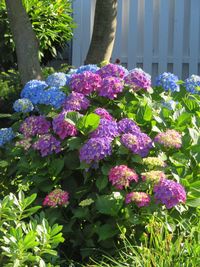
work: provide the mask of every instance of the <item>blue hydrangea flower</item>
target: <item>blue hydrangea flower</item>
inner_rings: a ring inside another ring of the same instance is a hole
[[[49,85],[47,86],[57,87],[61,87],[66,85],[67,79],[66,74],[61,72],[56,73],[52,74],[47,77],[46,82]]]
[[[32,103],[29,99],[23,98],[21,99],[19,99],[15,101],[13,105],[13,110],[14,108],[15,112],[21,112],[25,113],[30,112],[34,109],[34,107]]]
[[[177,83],[179,79],[178,78],[177,76],[169,72],[164,72],[164,73],[159,75],[156,79],[156,86],[161,86],[166,91],[178,92],[180,91],[180,87]]]
[[[47,82],[36,80],[32,80],[27,83],[26,84],[22,90],[21,94],[21,98],[26,98],[30,100],[33,104],[39,104],[41,99],[41,97],[44,91],[44,89],[48,87],[49,86],[45,83]]]
[[[13,132],[12,128],[1,128],[0,131],[0,147],[1,147],[8,142],[10,142],[15,136],[14,132]]]
[[[84,65],[79,67],[76,72],[76,74],[83,73],[85,71],[90,71],[94,73],[101,68],[97,67],[97,65],[93,64],[87,64],[89,65]]]
[[[185,80],[185,86],[187,91],[193,94],[200,94],[200,90],[197,89],[197,87],[200,87],[200,76],[195,75],[191,75],[188,79]]]
[[[66,99],[66,97],[65,93],[61,91],[58,87],[50,87],[49,89],[45,90],[41,97],[40,105],[41,104],[43,104],[50,105],[57,109],[61,107],[64,103]]]

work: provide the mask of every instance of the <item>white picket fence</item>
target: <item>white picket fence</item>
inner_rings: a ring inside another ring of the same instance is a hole
[[[180,78],[184,79],[192,74],[196,74],[200,75],[200,0],[118,0],[117,31],[112,58],[113,63],[118,58],[129,69],[140,67],[150,74],[154,77],[160,73],[167,71],[173,72]],[[74,18],[77,24],[77,27],[74,32],[72,56],[72,65],[79,66],[83,64],[88,50],[92,34],[95,4],[96,0],[73,0]]]

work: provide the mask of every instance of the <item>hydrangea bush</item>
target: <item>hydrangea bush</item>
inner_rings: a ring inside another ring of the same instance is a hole
[[[195,189],[200,186],[199,177],[199,148],[200,124],[198,78],[193,76],[181,83],[175,75],[166,72],[157,78],[155,87],[153,89],[150,75],[138,68],[129,71],[117,64],[108,64],[100,68],[95,65],[82,66],[67,73],[56,73],[48,77],[46,81],[31,81],[26,84],[21,93],[22,99],[16,101],[13,107],[16,112],[12,128],[0,129],[0,141],[1,153],[7,157],[0,164],[5,191],[11,181],[13,186],[28,190],[37,192],[39,201],[43,206],[46,216],[63,224],[66,241],[65,248],[68,253],[77,254],[77,248],[83,256],[89,256],[100,248],[113,250],[116,244],[120,244],[120,231],[129,235],[138,230],[138,238],[142,228],[153,213],[161,211],[167,213],[169,209],[175,216],[179,212],[192,212],[195,207],[199,205],[199,191]]]

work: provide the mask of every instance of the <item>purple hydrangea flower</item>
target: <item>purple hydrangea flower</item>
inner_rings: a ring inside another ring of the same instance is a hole
[[[181,134],[175,130],[172,129],[172,130],[169,129],[164,132],[158,133],[154,139],[154,141],[160,144],[164,145],[164,147],[171,148],[179,148],[183,145],[182,144]]]
[[[154,186],[154,196],[156,201],[165,205],[167,209],[169,209],[175,206],[180,203],[185,203],[186,199],[186,194],[185,190],[182,185],[174,181],[165,179],[161,179],[159,183],[158,184]]]
[[[93,162],[93,161],[96,162],[112,154],[112,145],[111,147],[112,139],[110,138],[101,138],[97,137],[99,138],[92,138],[87,141],[80,150],[80,161],[83,161],[89,164]]]
[[[60,87],[65,86],[67,81],[66,74],[61,72],[57,72],[59,73],[54,73],[48,76],[46,80],[46,83],[49,85],[47,86],[56,87]]]
[[[185,86],[187,91],[193,94],[200,94],[200,90],[197,89],[197,87],[200,87],[200,76],[196,75],[192,75],[187,79],[185,81]]]
[[[166,91],[178,92],[180,91],[180,87],[177,83],[178,81],[178,77],[172,73],[168,72],[164,72],[164,73],[159,75],[156,79],[156,86],[161,86]]]
[[[0,147],[1,147],[5,144],[11,141],[15,136],[15,135],[12,128],[1,128],[0,131]]]
[[[135,170],[129,168],[125,165],[121,165],[111,168],[111,170],[109,172],[109,180],[112,184],[114,186],[118,189],[122,190],[124,186],[126,189],[129,185],[131,181],[133,181],[137,182],[138,180],[138,176],[135,171]]]
[[[76,92],[81,93],[85,95],[88,95],[93,92],[97,90],[101,85],[101,77],[97,74],[93,73],[89,71],[85,71],[85,72],[78,74],[74,74],[71,79],[70,84],[71,89],[75,91]]]
[[[114,138],[119,135],[118,131],[117,122],[105,119],[100,119],[100,123],[98,127],[92,132],[90,136],[91,138],[102,137],[102,138],[105,137]]]
[[[65,115],[63,112],[56,117],[54,118],[52,123],[53,125],[53,129],[54,131],[62,140],[69,136],[73,136],[77,135],[77,131],[76,127],[65,120]]]
[[[122,79],[123,79],[126,74],[128,73],[127,69],[126,69],[122,66],[117,64],[113,64],[111,63],[109,64],[108,64],[99,69],[97,72],[102,78],[111,77],[109,76],[116,77]]]
[[[149,151],[152,147],[152,141],[150,137],[144,133],[138,132],[139,133],[131,134],[132,133],[124,134],[122,135],[121,140],[122,144],[130,150],[132,151],[132,153],[140,155],[142,157],[146,157],[149,152]]]
[[[25,137],[29,137],[34,136],[38,134],[44,134],[48,133],[49,129],[50,129],[51,123],[44,118],[46,117],[40,116],[29,116],[31,117],[27,117],[21,125],[20,128],[20,132],[22,132]]]
[[[58,153],[61,151],[61,145],[60,141],[56,139],[53,135],[49,134],[44,134],[46,135],[41,135],[38,140],[34,143],[32,147],[36,150],[40,151],[42,157],[44,157],[53,153],[53,152]]]
[[[32,103],[29,99],[25,98],[21,98],[23,99],[19,99],[15,101],[13,105],[13,110],[14,108],[15,112],[21,112],[25,113],[30,112],[34,109],[34,107]]]
[[[75,92],[72,92],[67,98],[64,103],[63,106],[64,110],[69,111],[73,111],[86,110],[90,104],[90,102],[83,94]]]
[[[44,92],[44,89],[48,87],[49,86],[45,83],[47,82],[36,80],[31,80],[25,85],[21,92],[21,98],[26,98],[30,100],[33,104],[39,104],[42,96]]]
[[[114,77],[107,77],[102,80],[102,82],[101,87],[98,88],[98,92],[100,96],[106,97],[110,99],[113,99],[117,97],[117,95],[123,91],[123,87],[122,80],[120,78]]]
[[[126,195],[125,202],[127,204],[133,202],[139,207],[148,206],[149,206],[150,200],[150,196],[147,194],[143,192],[131,192]]]
[[[134,133],[132,134],[139,132],[141,132],[139,126],[137,126],[137,125],[133,120],[126,118],[122,119],[118,122],[118,129],[120,134],[130,133]]]
[[[146,90],[151,87],[151,76],[147,73],[143,71],[143,70],[139,68],[134,68],[136,69],[131,70],[128,75],[124,78],[124,82],[135,91],[137,91],[141,89],[145,89]]]
[[[115,119],[109,114],[109,113],[106,109],[102,108],[96,108],[94,112],[95,114],[99,115],[102,119],[113,120]]]
[[[66,207],[68,205],[69,201],[69,193],[60,189],[55,189],[46,196],[43,202],[43,206],[47,206],[52,207],[62,206]]]

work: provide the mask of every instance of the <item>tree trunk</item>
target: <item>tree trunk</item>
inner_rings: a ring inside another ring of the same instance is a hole
[[[92,39],[91,41],[89,50],[85,61],[85,64],[96,64],[106,60],[106,61],[110,61],[114,44],[116,30],[117,22],[117,0],[96,0],[95,14],[93,32]]]
[[[37,40],[30,21],[28,16],[22,4],[22,0],[5,0],[7,9],[9,22],[16,48],[18,68],[20,74],[21,80],[23,84],[32,79],[41,79],[42,75],[38,55],[38,45]]]

